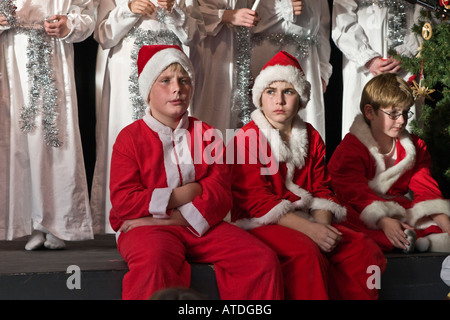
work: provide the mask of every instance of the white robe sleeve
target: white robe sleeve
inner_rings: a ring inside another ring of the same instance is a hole
[[[330,78],[332,74],[332,66],[330,62],[329,62],[331,54],[330,35],[330,14],[328,4],[328,2],[324,0],[320,0],[322,5],[321,4],[320,25],[318,33],[319,49],[318,51],[320,63],[320,75],[327,85]]]
[[[198,0],[199,5],[201,13],[202,13],[205,25],[205,29],[208,36],[216,36],[224,26],[222,22],[222,17],[225,10],[230,10],[234,9],[234,6],[227,4],[230,2],[225,0]]]
[[[403,44],[400,45],[394,48],[398,55],[403,55],[409,57],[413,57],[417,55],[419,46],[420,46],[421,40],[414,32],[408,32],[405,37]],[[414,10],[412,17],[412,21],[408,21],[407,28],[410,30],[415,22],[418,22],[422,8],[420,5],[415,5]]]
[[[93,2],[89,0],[79,0],[77,1],[73,1],[67,13],[68,21],[68,25],[71,30],[67,36],[62,39],[68,43],[80,42],[86,39],[91,35],[95,28],[94,7]]]
[[[0,26],[0,35],[5,31],[9,30],[10,28],[10,26]]]
[[[128,6],[128,0],[104,0],[100,2],[98,9],[98,16],[97,24],[95,28],[94,37],[104,50],[116,46],[137,22],[142,17],[131,12]]]
[[[267,1],[269,2],[262,7],[262,2],[256,12],[264,10],[265,11],[260,13],[264,20],[259,23],[257,29],[256,33],[265,32],[271,32],[273,26],[281,24],[285,30],[289,24],[293,24],[297,21],[297,17],[294,13],[292,4],[292,0],[280,0],[278,1]]]
[[[134,14],[128,7],[128,0],[105,0],[100,3],[98,11],[98,20],[95,32],[94,37],[104,49],[112,48],[118,44],[138,21],[147,18],[138,14]],[[184,45],[190,45],[198,43],[205,35],[204,24],[197,2],[192,0],[177,0],[171,12],[166,12],[163,19],[165,27],[174,33]],[[150,18],[157,21],[157,15],[155,12]]]
[[[360,26],[356,12],[358,9],[358,5],[356,1],[352,0],[335,0],[333,7],[332,38],[337,46],[348,59],[352,61],[360,67],[364,67],[367,62],[374,58],[382,55],[382,54],[373,50],[369,44],[369,40],[365,33],[364,29]]]
[[[177,0],[171,12],[165,15],[164,21],[168,29],[172,31],[180,40],[185,45],[190,46],[198,44],[206,35],[205,26],[202,15],[198,6],[198,0]]]
[[[330,33],[329,29],[330,25],[330,13],[327,0],[313,0],[321,3],[318,6],[314,6],[314,15],[317,17],[313,18],[318,21],[317,32],[318,45],[319,49],[318,51],[320,67],[320,76],[328,85],[328,81],[332,73],[332,66],[329,61],[331,53],[330,38]],[[305,18],[300,15],[294,15],[292,0],[281,0],[279,1],[275,1],[274,7],[266,6],[265,9],[270,12],[267,16],[270,20],[264,22],[265,30],[258,30],[258,32],[265,31],[272,32],[271,27],[275,25],[281,25],[285,33],[293,32],[300,35],[305,35],[313,33],[315,32],[312,30],[301,30],[305,28],[304,22],[300,22],[300,18]],[[321,11],[316,11],[317,8]]]

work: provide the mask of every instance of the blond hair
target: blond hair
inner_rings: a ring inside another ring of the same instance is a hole
[[[181,64],[177,62],[175,62],[171,64],[165,69],[167,69],[174,72],[179,72],[183,74],[184,75],[190,76],[189,74]]]
[[[360,109],[367,123],[368,121],[365,115],[364,109],[367,104],[371,105],[376,114],[380,108],[385,107],[399,108],[403,110],[407,109],[414,104],[414,98],[412,90],[406,82],[400,77],[392,73],[382,73],[371,79],[365,86],[362,92],[360,104]]]

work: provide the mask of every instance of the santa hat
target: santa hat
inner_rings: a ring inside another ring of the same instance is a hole
[[[142,47],[139,51],[137,60],[138,72],[138,78],[139,90],[142,97],[147,101],[149,93],[153,84],[160,74],[170,65],[174,63],[179,63],[190,76],[192,85],[194,84],[194,69],[190,60],[180,47],[176,45],[148,45]]]
[[[263,91],[272,83],[276,81],[285,81],[291,83],[300,96],[301,108],[305,108],[310,98],[310,91],[311,85],[306,79],[303,71],[297,59],[285,51],[280,51],[264,66],[258,76],[256,77],[253,88],[253,102],[256,107],[261,108],[260,102]]]

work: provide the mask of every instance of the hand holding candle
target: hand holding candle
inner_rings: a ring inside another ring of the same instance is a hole
[[[54,15],[45,19],[44,24],[44,28],[47,34],[50,36],[58,38],[62,38],[69,34],[70,30],[67,23],[68,18],[64,15]]]
[[[174,6],[175,0],[158,0],[157,2],[159,6],[164,8],[165,9],[170,12]]]
[[[300,15],[302,13],[303,7],[303,0],[292,0],[293,11],[294,15]]]
[[[128,3],[128,6],[131,12],[145,16],[149,16],[153,14],[156,10],[155,6],[151,1],[147,0],[133,0]]]
[[[381,57],[376,57],[367,62],[366,67],[374,76],[385,72],[393,73],[397,73],[400,69],[401,68],[400,63],[398,60],[394,59],[391,57],[389,57],[385,59]]]
[[[231,10],[225,10],[222,19],[222,23],[229,24],[235,26],[250,27],[248,28],[255,27],[260,19],[255,11],[247,8],[241,8],[243,9]]]

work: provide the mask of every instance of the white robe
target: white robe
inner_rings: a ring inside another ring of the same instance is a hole
[[[44,19],[55,14],[67,15],[72,28],[70,33],[63,39],[51,38],[49,42],[51,69],[39,66],[39,70],[48,69],[54,80],[52,87],[57,90],[56,116],[52,121],[58,131],[57,138],[63,144],[58,147],[48,145],[44,140],[44,130],[47,126],[42,123],[42,101],[38,103],[38,112],[35,118],[35,129],[28,133],[23,132],[20,124],[22,108],[30,102],[29,90],[31,81],[28,75],[27,63],[37,58],[32,58],[27,54],[28,40],[34,38],[29,32],[9,27],[0,27],[0,123],[0,240],[10,240],[31,234],[33,229],[49,232],[64,240],[81,240],[93,238],[92,223],[83,154],[78,124],[78,113],[73,60],[74,56],[73,43],[83,41],[92,33],[95,24],[92,0],[19,0],[14,3],[17,8],[16,12],[19,24],[23,26],[38,25],[42,27]],[[38,94],[43,100],[46,92],[44,85],[44,90]]]
[[[237,127],[239,119],[237,113],[232,111],[232,106],[235,65],[235,31],[233,27],[222,23],[222,15],[225,10],[233,10],[250,7],[253,0],[198,0],[199,6],[204,19],[207,36],[192,52],[193,53],[191,57],[196,68],[196,86],[193,103],[191,109],[191,114],[195,117],[213,126],[220,131],[225,139],[226,135],[226,129],[233,129]]]
[[[170,30],[179,39],[170,44],[183,44],[186,54],[188,47],[199,42],[204,33],[204,26],[202,18],[197,6],[197,2],[192,0],[177,0],[172,12],[166,14],[165,25],[159,21],[156,12],[150,17],[145,17],[132,13],[128,6],[128,0],[102,0],[98,8],[98,19],[94,34],[95,38],[104,49],[109,49],[102,92],[102,102],[97,111],[96,134],[96,160],[91,193],[91,207],[93,215],[95,233],[113,233],[109,220],[109,213],[111,208],[109,188],[109,176],[112,147],[120,130],[134,121],[135,112],[133,111],[132,94],[129,89],[130,83],[129,79],[136,62],[130,56],[138,50],[135,45],[135,38],[127,36],[134,26],[140,32],[158,32]],[[151,1],[156,5],[156,0]]]
[[[252,31],[255,36],[262,38],[262,42],[254,43],[251,55],[251,72],[253,79],[257,76],[263,67],[278,51],[283,50],[293,55],[298,59],[307,79],[311,84],[311,99],[306,108],[299,112],[301,118],[310,123],[320,134],[325,141],[325,110],[321,77],[327,85],[332,72],[332,66],[329,62],[331,51],[329,36],[330,16],[328,2],[324,0],[304,1],[303,12],[298,16],[293,15],[292,0],[265,0],[260,2],[257,11],[261,20]],[[273,41],[267,38],[269,34],[273,36],[293,35],[297,37],[296,42],[285,39]],[[298,44],[306,44],[305,52],[298,49]],[[316,41],[314,45],[305,38],[310,37]]]
[[[360,113],[360,100],[363,87],[373,76],[365,66],[367,62],[376,57],[381,56],[386,52],[386,40],[387,35],[386,20],[387,7],[374,5],[366,6],[361,6],[357,0],[335,0],[333,5],[332,26],[332,37],[336,45],[343,52],[343,68],[342,72],[343,78],[342,123],[342,138],[348,132],[356,115]],[[406,21],[406,34],[403,44],[395,47],[397,53],[408,56],[415,55],[420,44],[419,40],[414,33],[410,31],[420,12],[420,6],[414,6],[402,1],[405,5]],[[403,70],[398,74],[408,81],[409,74]],[[383,0],[378,1],[383,4]]]

